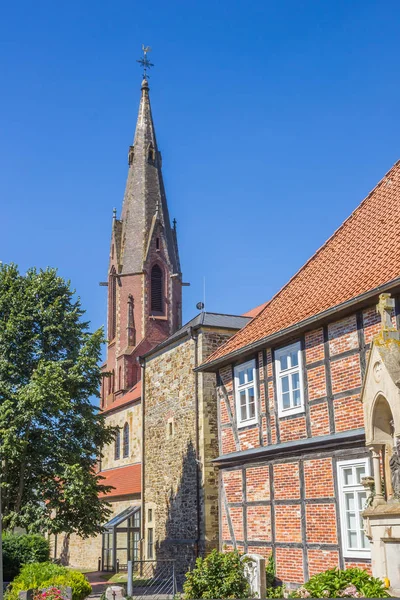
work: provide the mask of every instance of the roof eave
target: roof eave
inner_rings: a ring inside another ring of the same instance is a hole
[[[215,372],[219,369],[235,361],[240,358],[244,358],[249,355],[267,346],[299,333],[313,326],[321,324],[335,314],[341,314],[346,312],[355,306],[361,306],[368,303],[373,297],[390,289],[400,288],[400,277],[399,277],[384,284],[332,307],[285,328],[229,353],[208,363],[203,363],[193,370],[200,372]]]
[[[240,464],[248,463],[263,459],[272,459],[278,456],[280,458],[299,454],[303,454],[308,451],[328,450],[332,448],[337,448],[339,444],[341,449],[345,448],[356,447],[361,443],[365,446],[365,432],[364,428],[360,428],[337,433],[313,438],[309,438],[276,444],[269,446],[248,449],[243,451],[239,451],[220,456],[212,461],[214,465],[224,467],[236,466]]]

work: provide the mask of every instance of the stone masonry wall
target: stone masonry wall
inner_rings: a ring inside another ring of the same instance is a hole
[[[145,546],[146,550],[149,525],[147,517],[149,508],[153,508],[153,517],[151,527],[154,532],[155,556],[160,559],[178,559],[177,570],[182,575],[195,558],[194,544],[197,537],[197,512],[196,480],[197,468],[195,453],[196,436],[195,427],[195,381],[193,370],[195,363],[195,341],[187,338],[171,348],[147,360],[145,372],[145,421],[144,430],[145,458],[144,462],[145,484],[144,498],[145,506]]]
[[[119,426],[120,430],[120,458],[115,461],[115,446],[114,442],[104,447],[103,452],[104,455],[101,462],[101,470],[105,470],[137,463],[141,462],[141,445],[142,423],[141,406],[140,401],[135,404],[131,405],[127,408],[122,408],[114,413],[107,415],[106,419],[107,425]],[[126,421],[129,425],[130,438],[129,441],[129,457],[123,458],[123,428]]]
[[[217,473],[211,461],[218,453],[217,410],[215,374],[194,374],[193,368],[230,336],[232,332],[209,330],[198,334],[196,363],[196,340],[186,338],[146,360],[145,374],[145,423],[144,427],[145,447],[144,473],[145,477],[145,547],[147,552],[148,528],[154,531],[155,557],[175,559],[178,577],[181,581],[184,574],[193,563],[197,555],[218,546],[218,488]],[[199,449],[200,465],[196,461],[196,380],[197,386],[199,413]],[[198,472],[200,476],[199,490],[201,511],[198,520],[197,482]],[[149,508],[153,513],[152,522],[148,522]]]

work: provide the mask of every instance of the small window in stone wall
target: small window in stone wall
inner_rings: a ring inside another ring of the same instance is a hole
[[[149,508],[148,511],[148,522],[151,523],[153,519],[153,509]]]
[[[166,435],[167,439],[171,439],[174,435],[174,423],[173,418],[172,418],[168,420],[166,428]]]

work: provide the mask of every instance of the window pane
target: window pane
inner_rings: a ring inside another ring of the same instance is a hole
[[[293,405],[296,406],[300,406],[301,402],[300,391],[298,388],[298,390],[294,390],[293,395]]]
[[[249,402],[248,410],[249,412],[248,417],[252,419],[255,415],[255,398],[254,389],[253,387],[248,389],[248,404]]]
[[[254,418],[255,416],[255,403],[253,402],[254,403],[250,403],[248,407],[249,411],[249,418]]]
[[[279,360],[280,362],[280,370],[286,370],[288,367],[288,356],[286,355],[282,355]]]
[[[358,527],[357,522],[356,513],[352,512],[348,512],[347,515],[347,527],[348,529],[353,531],[357,529]]]
[[[355,531],[348,531],[348,547],[351,549],[357,549],[357,532]]]
[[[240,417],[241,421],[245,421],[247,418],[247,412],[246,405],[242,405],[240,410],[241,414]]]
[[[283,409],[287,409],[290,408],[290,393],[288,392],[282,394],[282,399]]]
[[[284,393],[288,392],[289,390],[289,378],[290,377],[286,376],[281,379],[282,391]]]
[[[358,507],[359,511],[363,511],[365,509],[366,501],[366,492],[359,492],[358,495]]]
[[[355,506],[354,493],[346,493],[345,496],[345,500],[346,510],[354,511],[355,510]]]
[[[292,377],[292,389],[295,390],[300,388],[300,379],[298,371],[297,373],[293,373],[291,377]]]
[[[363,549],[367,549],[370,547],[370,543],[363,530],[361,532],[361,546]]]
[[[343,475],[344,485],[352,485],[353,483],[353,471],[352,467],[348,468],[344,468],[343,471]]]
[[[245,390],[244,390],[240,392],[240,406],[242,407],[246,405],[246,394]]]
[[[239,385],[243,385],[245,382],[245,371],[243,370],[239,370],[238,374],[239,380]]]
[[[293,367],[298,366],[298,351],[297,349],[295,350],[291,350],[289,355],[290,357],[290,366]]]
[[[357,466],[356,469],[356,479],[357,483],[361,484],[361,479],[366,475],[365,471],[365,467],[364,465],[362,466]]]
[[[254,372],[252,367],[248,367],[246,371],[247,378],[246,376],[247,382],[252,382],[254,378]]]

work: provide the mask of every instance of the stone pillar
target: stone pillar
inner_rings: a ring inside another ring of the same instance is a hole
[[[266,564],[265,559],[263,556],[256,554],[245,554],[241,559],[244,563],[244,573],[249,583],[251,591],[251,597],[263,599],[266,595]]]
[[[385,503],[384,497],[382,492],[381,475],[380,465],[381,445],[374,445],[369,448],[372,454],[373,464],[373,473],[375,489],[375,494],[373,502],[373,506],[377,506]]]

